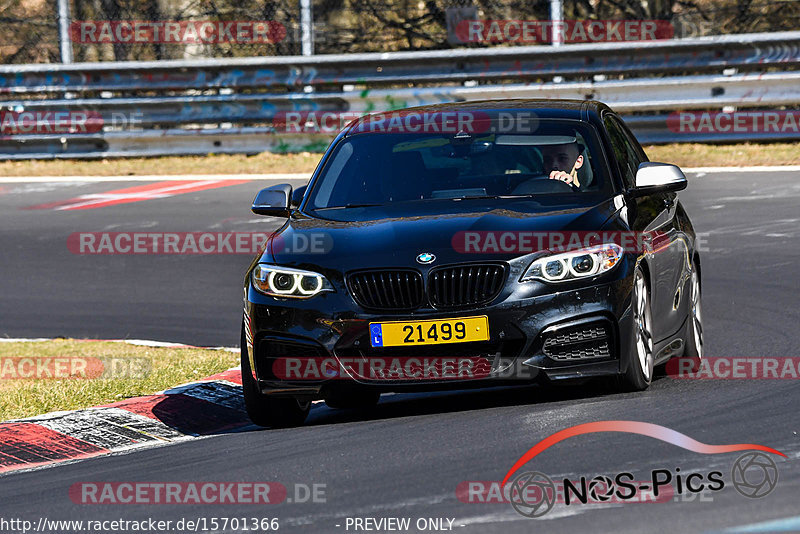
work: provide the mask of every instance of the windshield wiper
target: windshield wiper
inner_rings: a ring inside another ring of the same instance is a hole
[[[350,203],[343,206],[332,206],[320,208],[317,208],[317,210],[340,209],[356,208],[367,207],[372,207],[381,206],[384,204],[372,203]]]
[[[533,197],[533,195],[527,194],[519,194],[515,195],[470,195],[459,197],[452,197],[448,200],[459,200],[474,199],[490,199],[513,198],[518,198]]]

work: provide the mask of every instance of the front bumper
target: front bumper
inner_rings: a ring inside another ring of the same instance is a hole
[[[443,311],[432,309],[420,309],[402,314],[368,313],[358,307],[346,288],[337,288],[337,292],[320,294],[310,299],[279,299],[260,294],[249,283],[245,289],[245,326],[250,367],[262,393],[322,399],[329,389],[354,386],[394,392],[477,387],[500,384],[581,378],[621,374],[626,370],[632,350],[632,328],[631,297],[633,262],[625,259],[617,269],[582,286],[533,284],[524,286],[515,281],[489,305],[478,308]],[[490,339],[486,342],[445,344],[431,346],[374,348],[369,344],[369,322],[455,318],[485,314],[489,321]],[[377,360],[406,362],[411,359],[423,366],[432,361],[423,377],[408,372],[411,367],[404,367],[399,374],[375,375],[371,362]],[[290,370],[284,365],[287,358],[305,363]],[[465,360],[470,362],[470,373],[459,373]],[[447,359],[456,359],[454,367],[447,367]]]

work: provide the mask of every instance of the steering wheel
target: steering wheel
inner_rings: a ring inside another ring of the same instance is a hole
[[[573,186],[562,181],[543,176],[539,178],[530,179],[521,183],[513,190],[512,194],[536,194],[559,193],[571,193],[576,191]]]
[[[505,178],[505,191],[512,191],[524,183],[535,180],[546,179],[547,175],[543,174],[523,173],[512,173],[503,175]]]

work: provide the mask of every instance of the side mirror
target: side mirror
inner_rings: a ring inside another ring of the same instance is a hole
[[[288,217],[290,214],[290,200],[292,196],[292,187],[288,184],[281,184],[263,189],[256,194],[251,209],[253,213],[261,215],[280,217]]]
[[[636,196],[641,196],[659,192],[675,191],[684,190],[687,186],[687,181],[685,176],[679,167],[671,164],[652,162],[644,162],[639,165],[635,178],[635,186],[631,192]]]
[[[291,207],[299,207],[302,202],[304,196],[308,186],[304,185],[293,190],[291,197]]]

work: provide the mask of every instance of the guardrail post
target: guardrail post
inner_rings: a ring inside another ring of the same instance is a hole
[[[550,0],[550,14],[552,33],[552,46],[557,47],[563,44],[561,40],[562,34],[556,26],[563,22],[563,7],[562,0]]]
[[[313,21],[311,0],[300,0],[300,14],[301,36],[301,48],[303,56],[310,56],[314,54],[313,37]]]
[[[58,0],[58,18],[59,38],[61,62],[64,64],[71,64],[73,61],[73,52],[70,37],[69,29],[70,23],[69,0]]]

